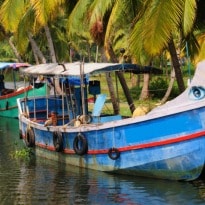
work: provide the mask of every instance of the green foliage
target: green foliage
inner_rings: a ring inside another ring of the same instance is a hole
[[[154,98],[162,98],[165,94],[168,87],[168,83],[166,79],[162,77],[158,77],[156,78],[150,82],[149,91],[150,89],[150,95]]]
[[[16,82],[21,81],[23,81],[24,80],[22,76],[20,75],[19,71],[14,71],[13,69],[9,68],[6,69],[6,71],[5,69],[3,73],[5,78],[4,80],[5,82],[9,81],[7,82],[13,82],[14,80],[14,78]]]
[[[132,96],[134,100],[138,100],[140,96],[142,88],[143,87],[135,86],[130,89],[131,96]]]
[[[180,94],[177,84],[175,83],[173,87],[170,95],[170,99],[172,99],[180,95]]]
[[[189,65],[187,65],[181,66],[182,72],[184,79],[187,75],[187,77],[192,77],[194,74],[195,70],[195,66],[191,64]]]
[[[161,100],[164,96],[168,88],[169,84],[169,82],[166,77],[159,77],[155,78],[150,82],[149,89],[151,97],[152,98]],[[171,93],[169,97],[171,99],[172,99],[178,96],[180,93],[177,85],[175,81],[174,87],[173,85]]]
[[[153,101],[153,103],[156,101],[160,101],[164,96],[167,90],[169,85],[169,81],[167,77],[165,76],[156,76],[155,78],[154,76],[150,82],[149,87],[149,92],[150,96],[149,101]],[[138,103],[141,94],[142,88],[142,86],[135,86],[130,88],[130,92],[133,99],[135,101]],[[176,82],[175,82],[170,95],[169,98],[172,99],[176,97],[180,94],[179,91],[178,87]]]
[[[143,50],[149,55],[155,55],[159,53],[167,44],[172,36],[173,32],[174,31],[178,30],[180,23],[183,19],[183,14],[187,14],[187,12],[193,13],[195,10],[193,4],[191,7],[188,3],[185,11],[184,12],[185,6],[185,2],[182,0],[174,1],[164,0],[162,1],[146,1],[143,8],[140,13],[139,19],[134,26],[134,28],[131,33],[130,42],[130,49],[132,53],[138,56]],[[188,19],[192,22],[185,22],[184,29],[186,26],[186,31],[190,29],[190,27],[193,23],[193,15]]]
[[[0,41],[0,60],[1,62],[6,61],[6,62],[11,61],[15,61],[15,59],[16,61],[15,56],[11,48],[7,42],[5,41]]]
[[[11,157],[12,155],[12,158],[19,159],[23,159],[27,160],[30,159],[32,153],[30,148],[24,148],[20,150],[16,150],[12,153]]]
[[[24,10],[26,2],[26,1],[19,0],[11,1],[8,0],[4,1],[0,8],[0,13],[1,23],[6,31],[14,33],[17,29],[18,28],[19,20],[24,14]]]
[[[10,155],[13,159],[17,159],[28,160],[31,158],[32,154],[32,149],[27,147],[20,148],[17,142],[15,142],[14,144],[13,153],[12,151]]]

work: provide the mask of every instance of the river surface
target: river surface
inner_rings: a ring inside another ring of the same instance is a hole
[[[19,138],[18,119],[0,118],[0,205],[84,205],[88,204],[95,205],[179,205],[205,205],[205,180],[201,179],[191,182],[181,182],[134,177],[118,175],[113,175],[100,172],[82,169],[54,162],[50,162],[41,158],[37,158],[33,157],[28,159],[24,158],[13,158],[14,151],[21,151],[24,146],[23,142]]]

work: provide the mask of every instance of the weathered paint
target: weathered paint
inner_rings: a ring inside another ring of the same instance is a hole
[[[54,99],[50,97],[46,98],[40,98],[35,99],[35,105],[33,99],[27,99],[26,104],[29,108],[30,113],[35,112],[36,116],[35,122],[33,119],[34,115],[27,119],[22,113],[24,101],[18,99],[19,119],[19,128],[25,140],[26,137],[26,129],[32,128],[35,135],[35,150],[37,155],[53,160],[72,165],[102,171],[167,179],[178,180],[194,180],[202,173],[205,161],[205,83],[204,79],[205,73],[205,61],[199,65],[189,87],[179,96],[175,99],[151,111],[143,116],[135,117],[131,117],[123,119],[122,116],[99,116],[91,122],[75,126],[74,122],[78,118],[73,118],[70,108],[69,99],[65,99],[67,106],[63,104],[63,96]],[[44,122],[53,110],[62,118],[62,114],[69,116],[66,120],[59,119],[57,125],[44,126]],[[56,149],[53,137],[54,132],[61,133],[59,140],[62,144],[63,149],[59,152],[55,151]],[[78,147],[75,143],[80,141],[79,135],[85,146],[78,146],[84,148],[85,154],[75,151]],[[113,147],[119,151],[116,159],[112,154]],[[71,72],[73,63],[64,74]],[[80,96],[74,100],[80,100]],[[79,101],[76,106],[80,105]],[[109,71],[109,67],[105,69]],[[55,67],[52,71],[55,72]]]
[[[66,128],[62,128],[62,126],[50,127],[44,127],[44,125],[33,122],[28,125],[34,128],[36,148],[41,156],[76,166],[98,170],[112,172],[145,176],[152,176],[158,178],[185,180],[192,180],[196,178],[201,174],[205,159],[205,133],[203,125],[201,122],[199,114],[193,115],[192,113],[197,111],[182,112],[181,114],[149,120],[146,122],[137,122],[135,124],[124,126],[116,126],[109,129],[101,129],[99,124],[98,129],[81,132],[86,138],[88,142],[88,153],[82,156],[75,154],[73,147],[73,142],[76,135],[80,132],[80,128],[76,128],[76,132],[73,132],[73,129]],[[56,152],[53,143],[53,131],[56,130],[62,132],[63,138],[63,145],[64,149],[61,153]],[[115,146],[120,151],[120,155],[119,159],[115,160],[110,159],[108,155],[108,149]],[[24,138],[27,127],[27,123],[21,123],[21,128]],[[205,112],[205,107],[198,110],[201,114]],[[169,125],[174,124],[175,129],[170,130]],[[192,129],[187,131],[187,125],[191,126]],[[86,125],[86,127],[92,127],[92,124]],[[160,126],[164,127],[162,130]]]

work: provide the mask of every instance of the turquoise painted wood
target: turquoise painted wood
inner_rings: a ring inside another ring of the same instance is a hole
[[[12,92],[2,96],[0,96],[0,116],[5,117],[18,118],[18,114],[17,99],[20,98],[24,98],[34,96],[45,96],[46,94],[46,84],[40,88],[33,88],[32,86],[28,86],[19,90],[15,90]]]
[[[17,86],[16,77],[16,72],[20,73],[19,72],[19,69],[31,66],[27,63],[6,62],[0,62],[0,73],[1,71],[0,78],[0,116],[4,117],[17,118],[18,118],[18,114],[17,101],[18,98],[25,98],[30,97],[35,95],[38,96],[45,96],[47,91],[46,86],[45,84],[40,87],[39,85],[37,89],[37,87],[29,85],[22,85],[24,86],[18,88]],[[13,82],[11,83],[5,82],[5,78],[8,73],[12,74],[13,78]],[[7,72],[3,72],[7,70]]]

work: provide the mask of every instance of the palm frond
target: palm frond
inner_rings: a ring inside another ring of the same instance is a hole
[[[143,34],[144,22],[142,17],[135,26],[135,35],[131,35],[131,37],[129,39],[129,50],[131,55],[134,56],[135,61],[140,64],[145,65],[150,62],[149,61],[149,60],[151,57],[149,53],[145,51],[144,46],[144,42],[146,39],[145,40]]]
[[[205,51],[204,53],[205,47],[205,33],[203,33],[199,35],[197,39],[200,46],[200,49],[198,54],[195,59],[196,64],[197,63],[203,60],[205,60]]]
[[[32,6],[35,11],[37,20],[42,26],[47,24],[48,21],[54,18],[58,15],[58,13],[56,9],[60,8],[60,6],[66,1],[64,0],[34,0],[30,0]]]
[[[19,22],[19,20],[24,13],[25,11],[26,2],[28,1],[16,0],[5,0],[0,9],[0,19],[2,24],[7,32],[15,32],[17,29]]]
[[[184,0],[179,0],[175,1],[165,0],[161,1],[153,0],[149,0],[149,7],[145,11],[145,12],[135,25],[130,38],[130,46],[132,51],[136,53],[141,51],[140,47],[144,49],[149,55],[155,55],[159,53],[165,46],[169,40],[173,32],[177,32],[177,27],[181,21],[182,11],[184,7]],[[144,46],[141,46],[135,41],[139,41]],[[138,46],[138,48],[135,47]]]
[[[110,10],[114,5],[116,1],[117,0],[108,0],[104,1],[100,0],[94,0],[90,8],[90,12],[92,12],[92,14],[90,19],[90,23],[91,27],[93,23],[94,24],[97,21],[101,20],[102,21],[104,17],[108,10]]]
[[[195,23],[196,11],[196,0],[186,0],[184,5],[183,22],[183,30],[185,35],[186,35],[190,32],[193,27],[194,21]]]
[[[126,51],[128,51],[128,37],[130,30],[132,26],[132,21],[134,18],[137,12],[138,7],[137,6],[139,1],[133,0],[122,1],[118,0],[120,1],[116,1],[112,9],[109,19],[106,29],[105,39],[104,41],[105,49],[109,49],[109,45],[112,44],[113,49],[115,53],[119,55],[120,48],[125,48]],[[106,53],[108,54],[107,50]]]
[[[21,53],[23,53],[25,52],[27,48],[29,43],[28,34],[29,32],[35,35],[36,30],[34,29],[35,15],[34,11],[30,6],[25,14],[24,14],[20,20],[17,32],[15,36],[15,40],[17,44],[17,47]],[[40,28],[40,26],[37,27]]]
[[[87,13],[88,9],[90,6],[92,2],[92,0],[79,0],[75,7],[74,8],[71,14],[70,14],[67,26],[68,34],[70,39],[75,39],[77,35],[78,36],[87,36],[89,32],[89,28],[87,20]]]

